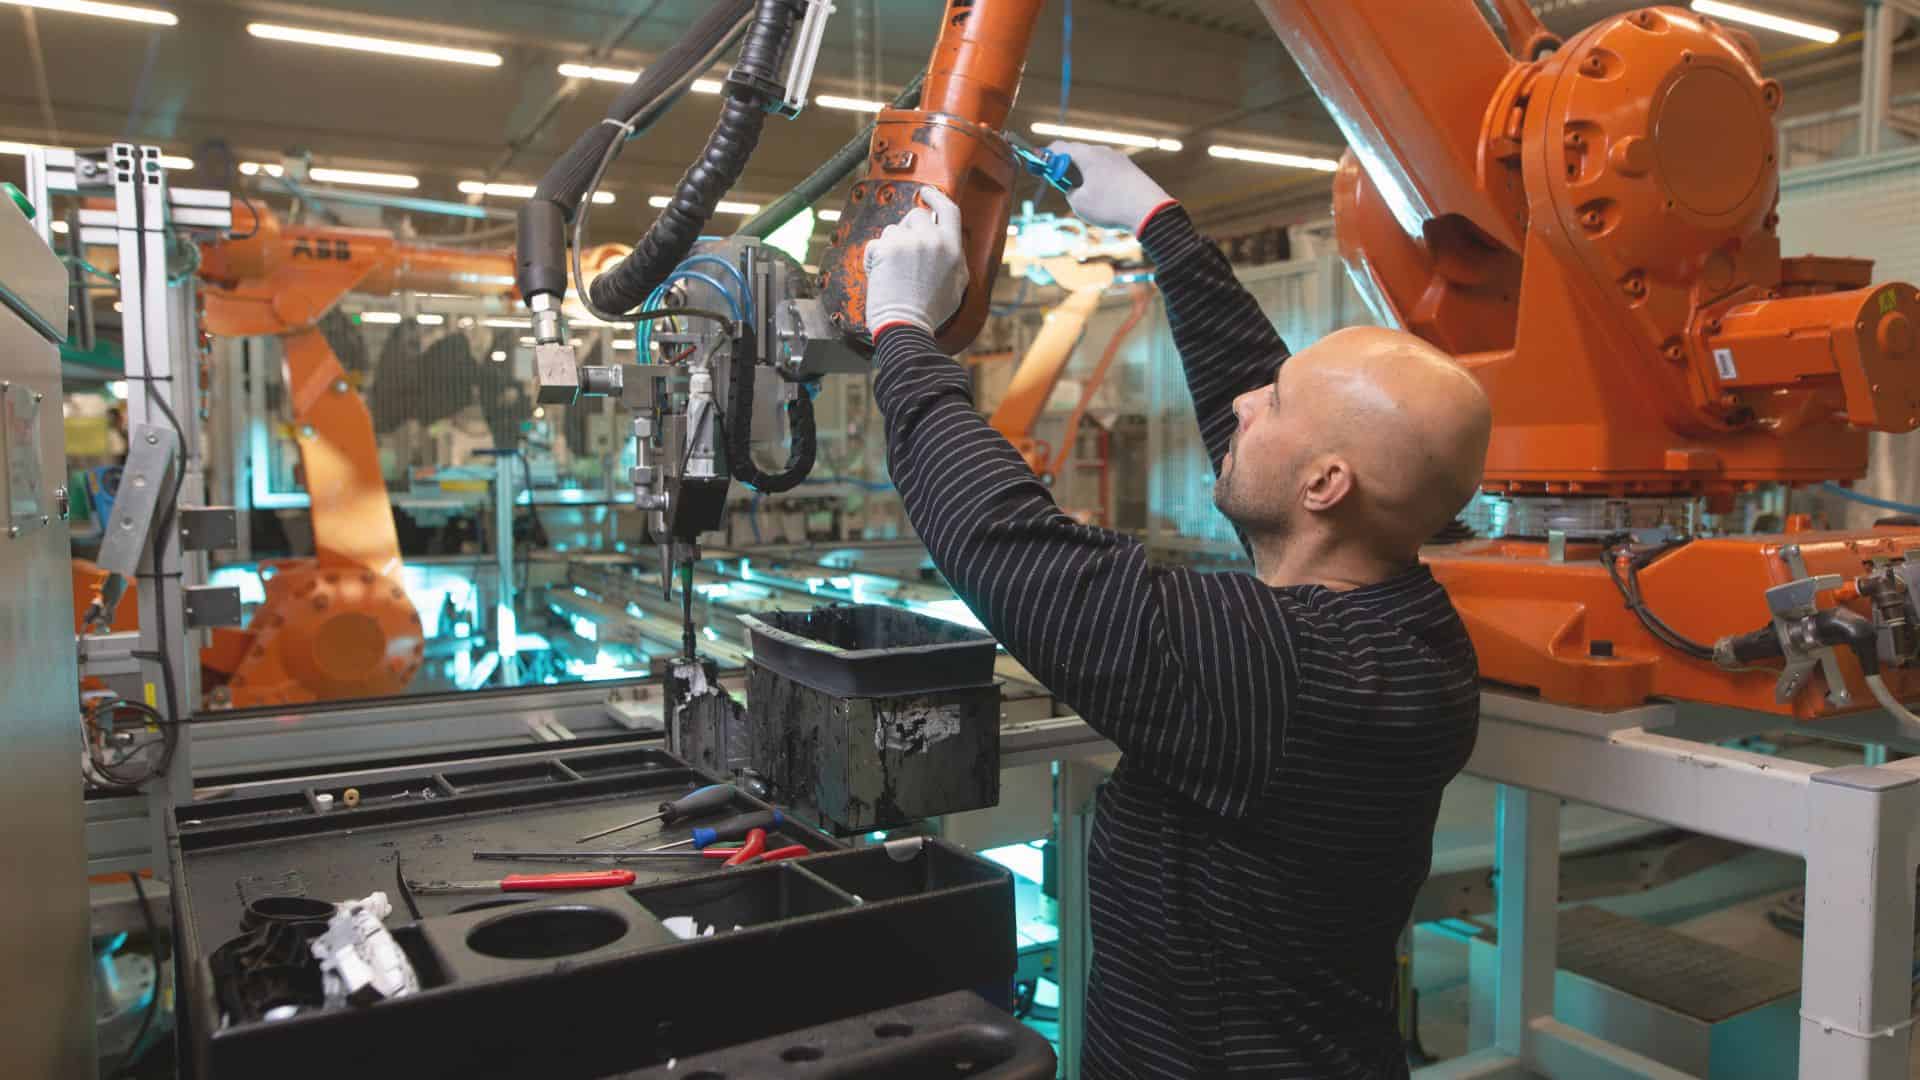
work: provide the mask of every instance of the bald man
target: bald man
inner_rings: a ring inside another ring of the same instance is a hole
[[[915,528],[951,585],[1021,663],[1124,753],[1098,801],[1089,869],[1094,954],[1081,1077],[1402,1077],[1408,1070],[1396,1023],[1396,942],[1427,873],[1440,792],[1469,758],[1479,714],[1475,656],[1451,602],[1416,554],[1477,489],[1489,435],[1488,405],[1473,378],[1419,339],[1383,330],[1345,330],[1290,359],[1275,330],[1177,203],[1120,154],[1099,147],[1055,144],[1078,162],[1086,182],[1070,201],[1093,224],[1135,229],[1154,262],[1217,481],[1214,500],[1248,545],[1255,572],[1210,574],[1152,564],[1137,541],[1067,519],[1015,450],[974,410],[965,373],[938,350],[931,333],[957,309],[967,285],[957,210],[937,192],[870,246],[868,324],[877,334],[875,391],[886,422],[891,471]]]

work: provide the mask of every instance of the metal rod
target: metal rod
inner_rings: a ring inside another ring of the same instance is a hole
[[[705,858],[704,853],[693,851],[678,852],[670,851],[523,851],[480,850],[473,852],[473,859],[485,861],[568,861],[603,860],[623,861],[654,858]]]

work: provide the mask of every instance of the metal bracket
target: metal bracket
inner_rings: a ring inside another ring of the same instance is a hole
[[[572,346],[562,343],[541,343],[535,347],[535,367],[538,386],[536,399],[539,404],[572,405],[580,393],[580,370]]]
[[[245,619],[239,588],[226,586],[200,586],[185,588],[183,606],[188,629],[240,626]]]
[[[183,547],[187,550],[208,552],[233,548],[237,545],[237,515],[234,507],[220,506],[184,508],[180,510],[180,528]]]
[[[139,424],[129,434],[129,454],[115,498],[112,518],[106,525],[97,560],[101,569],[131,579],[137,572],[141,558],[151,539],[163,492],[167,488],[180,446],[177,434],[168,426]]]
[[[1817,577],[1805,577],[1768,589],[1765,596],[1785,659],[1785,666],[1776,683],[1775,698],[1781,704],[1791,702],[1804,688],[1808,677],[1816,666],[1820,667],[1828,685],[1827,701],[1836,708],[1844,708],[1852,704],[1851,693],[1846,687],[1833,647],[1819,643],[1802,624],[1818,612],[1816,598],[1821,593],[1840,588],[1844,580],[1838,575],[1824,575]],[[1805,570],[1797,547],[1783,549],[1782,554]]]

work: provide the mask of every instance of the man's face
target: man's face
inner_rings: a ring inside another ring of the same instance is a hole
[[[1241,395],[1232,404],[1238,426],[1221,469],[1214,496],[1217,507],[1244,532],[1281,536],[1291,532],[1298,513],[1298,476],[1313,447],[1308,444],[1311,425],[1288,413],[1303,409],[1284,388],[1292,364],[1286,364],[1273,383]]]

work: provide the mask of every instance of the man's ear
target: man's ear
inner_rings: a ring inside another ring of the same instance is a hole
[[[1303,506],[1311,512],[1325,512],[1339,505],[1354,488],[1354,477],[1350,465],[1339,455],[1323,455],[1312,462],[1303,493]]]

